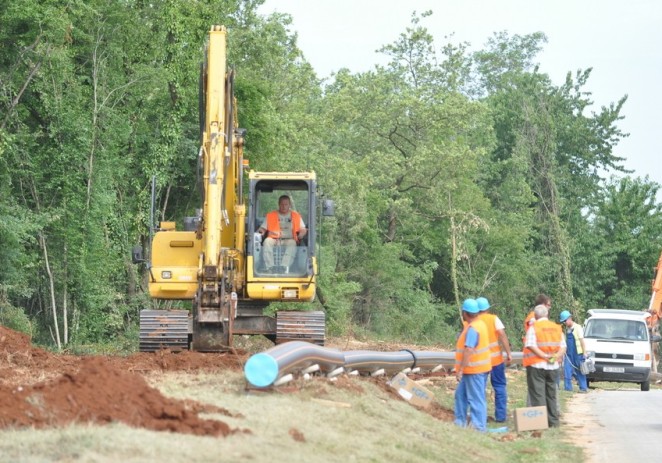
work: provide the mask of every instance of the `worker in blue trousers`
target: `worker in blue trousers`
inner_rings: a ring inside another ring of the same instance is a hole
[[[578,324],[574,322],[571,313],[567,310],[560,312],[559,320],[565,327],[567,348],[566,357],[564,364],[564,389],[567,391],[573,391],[573,386],[572,381],[574,376],[577,380],[579,388],[579,392],[584,393],[588,392],[587,379],[581,370],[581,364],[585,359],[584,333],[582,327]]]
[[[467,415],[470,415],[470,427],[482,432],[487,432],[487,407],[485,392],[487,377],[491,367],[488,332],[484,322],[478,319],[479,308],[475,299],[466,299],[462,306],[462,315],[464,323],[464,328],[457,340],[455,354],[455,372],[458,385],[455,394],[455,424],[462,427],[467,427]]]
[[[495,413],[494,420],[497,422],[505,422],[507,418],[507,381],[505,371],[506,365],[509,365],[512,360],[511,349],[508,338],[505,332],[505,326],[498,316],[488,312],[490,305],[489,301],[484,297],[479,297],[476,300],[480,312],[478,318],[484,322],[487,328],[489,341],[491,363],[490,380],[494,392],[495,404]],[[507,354],[506,355],[505,363],[503,353]]]

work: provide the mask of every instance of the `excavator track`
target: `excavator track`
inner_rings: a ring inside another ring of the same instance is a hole
[[[278,344],[290,341],[305,341],[323,346],[325,341],[325,313],[322,311],[278,311],[276,317],[276,323],[277,327],[276,338],[276,343]]]
[[[139,350],[142,352],[153,352],[162,349],[168,349],[174,351],[189,350],[189,334],[190,330],[189,311],[185,310],[151,310],[145,309],[140,312],[140,335]]]

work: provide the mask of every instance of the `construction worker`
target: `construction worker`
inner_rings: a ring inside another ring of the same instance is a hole
[[[565,310],[560,313],[559,321],[565,326],[567,349],[564,364],[564,387],[566,391],[573,391],[572,379],[576,376],[579,387],[579,392],[584,393],[588,392],[587,382],[587,378],[582,372],[580,367],[585,358],[584,355],[585,351],[583,327],[573,321],[573,317],[569,311]]]
[[[483,321],[487,326],[491,360],[490,382],[494,391],[495,401],[495,416],[494,418],[496,422],[505,422],[507,418],[507,381],[505,371],[506,363],[509,365],[512,359],[510,344],[507,336],[505,332],[505,327],[499,317],[494,314],[488,312],[490,305],[489,301],[484,297],[479,297],[476,301],[480,311],[478,319]],[[506,354],[506,361],[504,364],[502,349]]]
[[[475,299],[466,299],[462,305],[462,316],[466,324],[456,343],[455,360],[455,372],[458,385],[455,394],[455,424],[462,427],[467,427],[467,415],[470,414],[470,426],[481,432],[487,432],[487,405],[485,397],[486,380],[491,368],[488,330],[483,321],[478,319],[479,309]]]
[[[522,345],[524,346],[526,339],[526,334],[528,330],[533,324],[535,321],[535,316],[533,308],[526,317],[524,321],[524,334],[522,338]],[[545,294],[542,293],[537,295],[535,299],[534,306],[543,305],[548,308],[548,312],[551,308],[551,298]],[[531,406],[531,400],[530,396],[527,391],[527,398],[526,403],[527,407]],[[559,411],[560,414],[560,408]]]
[[[545,294],[540,293],[535,299],[534,306],[542,305],[546,306],[549,311],[551,308],[551,298]],[[524,321],[524,337],[525,337],[529,327],[535,322],[534,310],[531,310],[526,317]]]
[[[559,419],[560,415],[558,403],[558,386],[559,370],[566,348],[565,340],[560,326],[548,319],[548,308],[544,305],[539,305],[534,308],[535,323],[528,329],[523,352],[523,364],[526,368],[528,392],[532,406],[546,406],[548,415],[548,426],[553,427],[558,427],[560,423]]]
[[[258,230],[258,233],[266,237],[264,240],[263,256],[267,273],[288,273],[296,255],[296,246],[307,233],[307,229],[301,216],[298,212],[291,210],[291,198],[287,195],[281,195],[278,200],[278,209],[268,213]],[[284,247],[284,253],[282,257],[282,261],[277,262],[274,255],[274,247],[279,246]]]

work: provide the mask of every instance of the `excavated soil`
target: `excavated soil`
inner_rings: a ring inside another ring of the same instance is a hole
[[[165,397],[157,390],[148,385],[142,374],[153,372],[176,371],[220,371],[229,369],[240,370],[249,356],[244,352],[225,353],[173,352],[165,350],[154,353],[139,353],[128,356],[77,356],[51,353],[32,345],[29,336],[0,326],[0,429],[31,427],[37,428],[54,427],[83,422],[98,424],[120,422],[133,427],[208,436],[224,436],[237,432],[250,432],[244,430],[232,429],[222,421],[199,418],[200,413],[212,413],[233,416],[225,409],[188,400],[183,401]],[[453,412],[434,403],[424,411],[441,420],[449,421],[453,420]],[[365,393],[360,384],[347,377],[339,377],[334,386],[360,394]],[[369,378],[399,400],[403,400],[388,387],[383,379]],[[299,389],[291,386],[279,388],[280,392],[298,393]],[[299,434],[293,430],[292,435],[296,441]]]
[[[167,398],[148,384],[140,373],[155,371],[186,371],[240,368],[242,356],[229,354],[204,354],[193,352],[174,353],[163,351],[152,354],[141,353],[126,357],[96,356],[81,357],[66,355],[56,355],[32,346],[28,336],[0,326],[0,428],[16,427],[57,427],[77,422],[86,422],[100,424],[119,422],[135,427],[141,427],[153,430],[212,436],[225,436],[236,431],[222,421],[199,418],[199,413],[217,413],[229,415],[226,410],[206,404]]]

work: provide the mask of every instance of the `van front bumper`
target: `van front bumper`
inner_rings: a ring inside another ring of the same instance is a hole
[[[604,364],[595,362],[596,371],[587,375],[587,378],[591,381],[631,382],[638,383],[644,382],[649,380],[650,372],[650,367],[637,367],[618,364]]]

